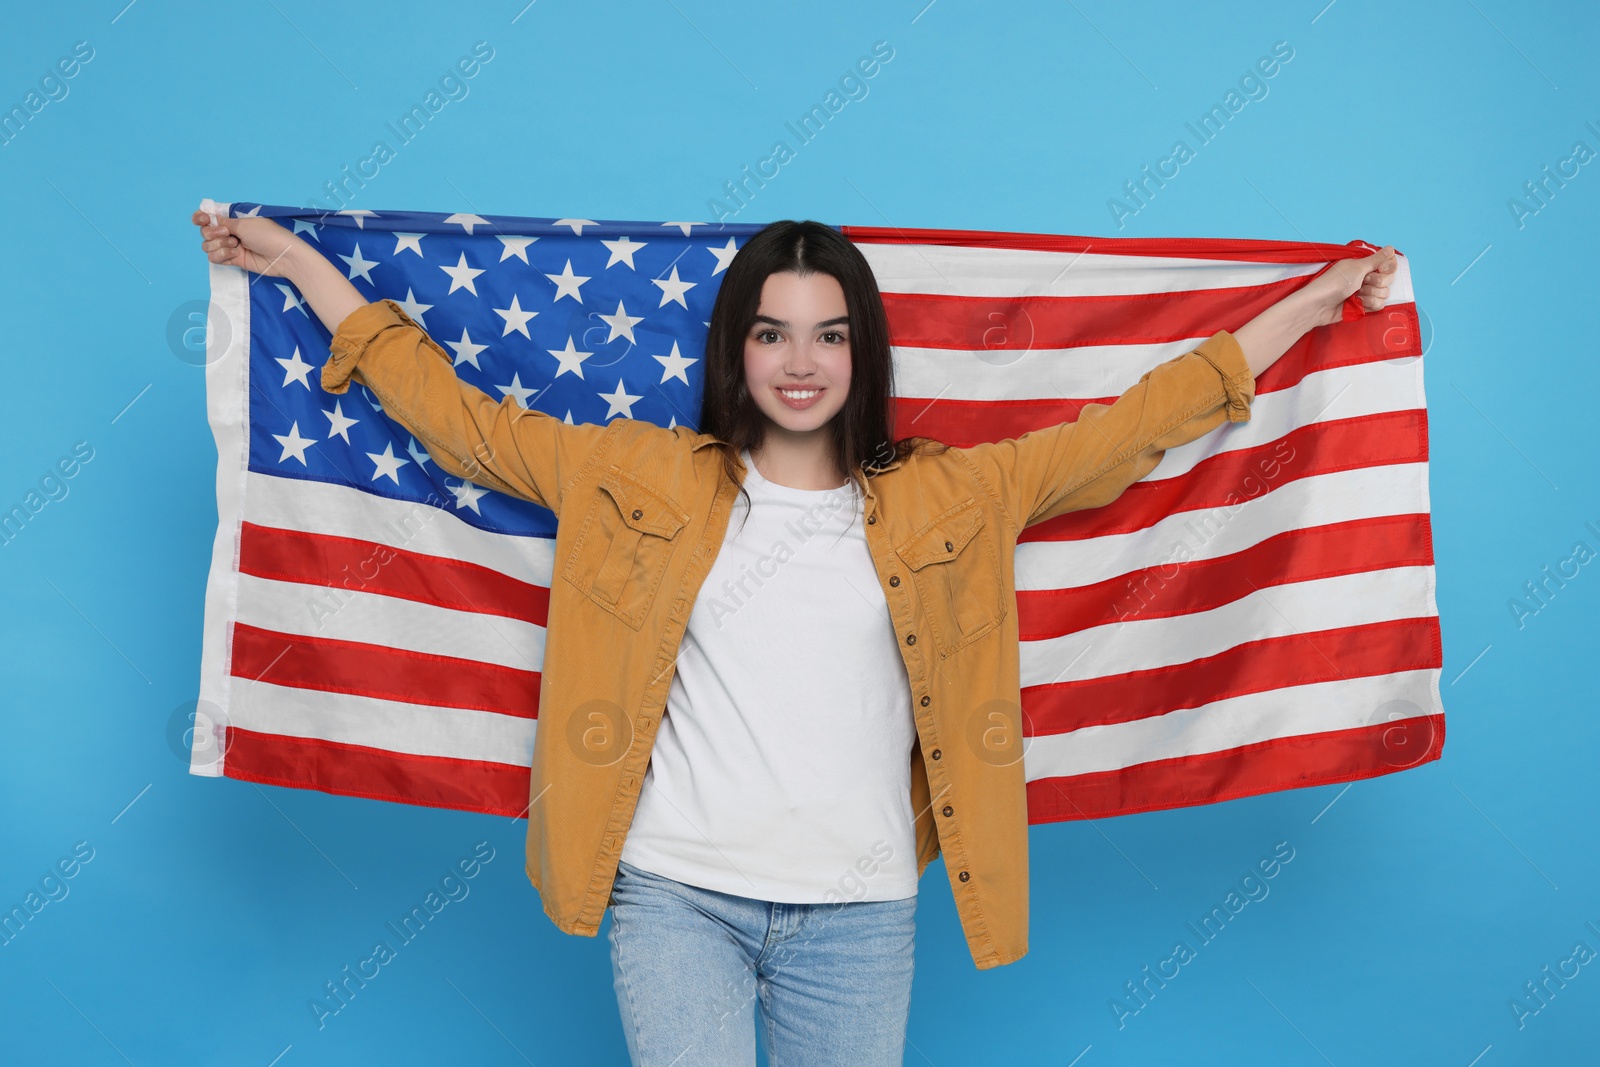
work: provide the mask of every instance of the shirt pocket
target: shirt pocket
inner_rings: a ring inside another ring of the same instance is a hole
[[[897,553],[912,573],[914,585],[941,657],[947,656],[995,630],[1005,618],[1006,608],[997,546],[992,527],[978,502],[970,499],[950,509],[897,547]]]
[[[589,598],[632,628],[640,629],[649,614],[689,516],[671,497],[613,464],[601,480],[589,504],[562,575]]]

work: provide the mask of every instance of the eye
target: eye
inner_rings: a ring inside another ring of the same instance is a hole
[[[768,334],[777,335],[778,331],[771,328],[766,328],[759,331],[756,335],[756,339],[760,342],[765,343],[765,339]]]
[[[831,330],[823,334],[824,338],[833,337],[838,340],[830,343],[838,344],[841,343],[846,343],[847,339],[842,332],[835,330]]]

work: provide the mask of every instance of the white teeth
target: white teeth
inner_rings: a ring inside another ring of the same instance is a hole
[[[818,394],[821,390],[795,391],[780,388],[780,392],[787,396],[797,399],[804,399],[809,398]]]

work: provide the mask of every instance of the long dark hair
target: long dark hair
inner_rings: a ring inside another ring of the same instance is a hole
[[[852,364],[851,379],[845,405],[828,423],[836,460],[859,487],[882,467],[913,452],[940,452],[949,446],[924,436],[893,438],[893,372],[887,316],[875,276],[860,250],[838,230],[816,221],[782,220],[769,224],[752,236],[735,255],[717,294],[709,326],[699,431],[719,438],[727,477],[739,483],[735,460],[741,448],[759,449],[765,435],[765,417],[751,396],[744,375],[745,336],[757,317],[763,285],[771,273],[786,271],[804,276],[820,272],[838,280],[846,301]]]

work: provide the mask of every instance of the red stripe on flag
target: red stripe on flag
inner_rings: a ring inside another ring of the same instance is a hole
[[[239,572],[264,578],[394,597],[451,609],[497,615],[546,626],[548,616],[549,590],[473,563],[409,551],[359,539],[241,523]]]
[[[1291,530],[1267,538],[1241,551],[1209,559],[1162,563],[1074,589],[1017,590],[1020,641],[1054,638],[1109,623],[1174,617],[1208,610],[1239,600],[1261,588],[1394,567],[1433,565],[1430,517],[1425,513],[1354,520]]]
[[[1269,240],[1214,238],[1113,238],[998,231],[841,225],[839,231],[856,243],[935,245],[1082,253],[1169,258],[1188,258],[1277,263],[1329,262],[1341,259],[1363,258],[1377,251],[1377,247],[1358,240],[1345,245]]]
[[[1210,509],[1233,508],[1299,479],[1360,468],[1426,462],[1426,423],[1419,408],[1302,425],[1278,439],[1249,448],[1221,452],[1198,463],[1182,475],[1133,483],[1115,500],[1101,507],[1069,512],[1030,526],[1018,537],[1019,543],[1042,540],[1083,540],[1146,529],[1175,514]]]
[[[357,642],[280,633],[236,622],[233,626],[231,675],[282,686],[343,693],[423,705],[492,712],[535,719],[540,696],[540,673],[488,663]]]
[[[1106,345],[1156,344],[1209,335],[1224,321],[1246,322],[1307,283],[1303,277],[1254,286],[1165,293],[1092,296],[971,296],[925,293],[882,293],[893,345],[963,351],[1064,349]]]
[[[1087,727],[1142,720],[1180,709],[1195,708],[1229,698],[1298,686],[1442,667],[1442,647],[1437,616],[1425,616],[1294,634],[1246,642],[1210,656],[1157,668],[1023,688],[1023,733],[1028,737],[1059,734]]]
[[[1017,436],[1029,431],[1076,420],[1086,403],[1112,404],[1119,396],[1043,398],[1006,401],[903,397],[893,399],[896,435],[925,435],[958,447]],[[1414,304],[1407,303],[1370,314],[1363,319],[1333,324],[1307,333],[1256,381],[1256,396],[1295,386],[1310,374],[1342,367],[1420,355],[1420,331]],[[1015,309],[1001,310],[998,298],[993,313],[1003,317],[989,320],[980,343],[968,346],[956,335],[932,337],[926,347],[951,350],[947,379],[956,380],[975,372],[973,351],[1051,347],[1033,340],[1031,328]],[[1211,322],[1170,340],[1212,333],[1229,327]],[[1074,345],[1121,343],[1115,339],[1074,338]],[[1058,354],[1062,360],[1095,358],[1095,352]],[[894,345],[916,345],[895,332]],[[995,329],[996,322],[1005,324],[1004,330]]]
[[[294,788],[308,788],[341,795],[523,818],[529,805],[531,769],[493,762],[418,755],[316,739],[292,737],[232,727],[227,728],[224,770],[226,777]]]
[[[1030,781],[1026,787],[1029,824],[1120,815],[1229,800],[1273,791],[1364,779],[1413,767],[1440,757],[1445,734],[1444,715],[1429,715],[1363,727],[1281,738],[1219,752],[1149,762],[1113,771]]]

